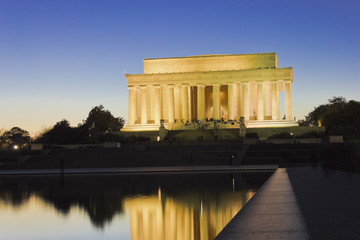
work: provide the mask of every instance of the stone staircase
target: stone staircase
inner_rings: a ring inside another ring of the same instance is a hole
[[[295,122],[291,120],[248,120],[246,126],[247,124],[247,128],[259,128],[276,127],[292,127],[297,126],[299,125]]]

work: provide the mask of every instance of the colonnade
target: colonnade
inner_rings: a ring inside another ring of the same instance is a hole
[[[246,120],[280,120],[280,110],[279,91],[285,91],[285,116],[287,120],[292,120],[291,105],[291,81],[249,81],[247,82],[242,82],[222,84],[215,83],[211,84],[177,84],[129,86],[129,124],[159,124],[161,119],[170,123],[177,121],[190,121],[196,119],[203,121],[208,118],[212,118],[216,120],[224,118],[231,120],[239,120],[241,116]],[[211,108],[211,115],[207,110]],[[210,92],[211,97],[207,96]],[[212,99],[210,101],[205,99]]]

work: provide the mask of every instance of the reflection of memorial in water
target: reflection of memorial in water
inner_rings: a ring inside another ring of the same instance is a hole
[[[241,192],[223,191],[219,192],[216,197],[212,192],[187,192],[177,199],[163,195],[160,187],[157,195],[126,198],[124,201],[124,209],[130,212],[131,238],[133,240],[143,239],[154,240],[171,240],[202,239],[213,239],[255,193],[255,191],[243,189]]]

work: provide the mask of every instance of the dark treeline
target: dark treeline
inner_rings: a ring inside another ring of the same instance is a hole
[[[298,122],[300,126],[325,126],[327,135],[343,135],[345,139],[358,139],[360,135],[360,102],[353,100],[348,101],[342,97],[334,97],[331,99],[329,99],[327,104],[323,104],[319,106],[314,108],[314,110],[304,117],[306,118]]]
[[[119,132],[122,127],[123,127],[125,122],[123,118],[119,117],[117,118],[112,115],[110,111],[103,109],[105,108],[101,105],[95,107],[90,111],[86,120],[82,120],[84,121],[76,127],[71,127],[68,121],[64,119],[63,121],[58,122],[49,130],[41,134],[35,141],[36,142],[55,144],[87,143],[94,143],[105,140],[104,138],[116,138],[116,136],[109,136],[114,132]]]
[[[18,127],[14,127],[0,135],[0,149],[5,150],[16,147],[21,148],[26,148],[30,142],[50,144],[63,144],[86,143],[94,143],[106,141],[116,141],[120,140],[120,136],[112,133],[119,132],[124,125],[125,121],[122,117],[114,117],[109,110],[105,110],[103,106],[99,105],[91,109],[86,119],[76,127],[72,127],[68,121],[64,119],[58,122],[52,127],[42,133],[37,137],[33,139],[30,138],[29,132]]]
[[[56,123],[54,126],[40,134],[37,138],[31,139],[28,132],[18,127],[13,128],[0,134],[0,150],[10,149],[16,145],[20,148],[24,148],[32,141],[47,144],[69,144],[92,143],[98,143],[106,141],[116,141],[123,142],[124,140],[120,135],[115,133],[120,131],[126,121],[121,117],[114,117],[110,111],[104,109],[102,104],[91,109],[86,119],[75,127],[70,126],[69,122],[64,119]],[[297,121],[300,126],[325,126],[326,131],[326,135],[343,135],[346,140],[350,140],[359,139],[360,135],[360,102],[353,100],[348,101],[342,97],[334,97],[328,100],[328,103],[319,105],[312,111],[306,115],[304,120]]]

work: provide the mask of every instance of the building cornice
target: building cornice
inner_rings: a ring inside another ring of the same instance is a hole
[[[293,70],[292,66],[287,68],[268,68],[260,69],[238,70],[214,71],[205,72],[163,73],[141,74],[126,74],[125,77],[128,81],[128,86],[152,85],[159,84],[180,84],[187,83],[191,85],[201,84],[210,85],[216,83],[224,84],[229,83],[241,82],[260,81],[276,81],[280,80],[293,82]]]
[[[180,57],[176,57],[152,58],[147,58],[143,59],[144,61],[153,60],[173,59],[179,59],[196,58],[203,58],[216,57],[233,56],[245,56],[262,55],[276,55],[276,53],[275,52],[272,52],[268,53],[260,53],[242,54],[217,54],[199,55],[190,56]]]

